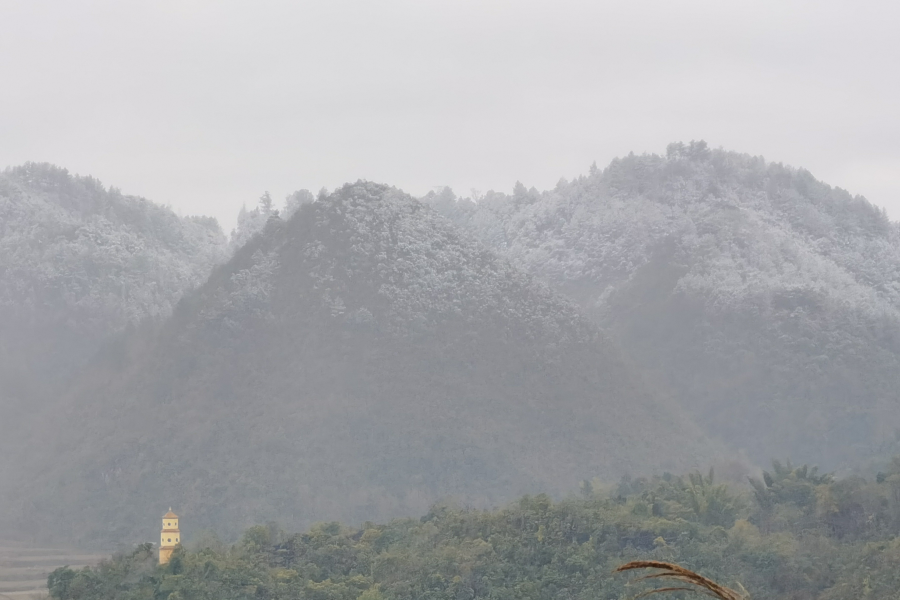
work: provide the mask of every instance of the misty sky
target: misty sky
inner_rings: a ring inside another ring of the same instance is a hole
[[[393,184],[417,195],[447,184],[464,196],[473,189],[510,191],[516,180],[543,189],[631,151],[662,153],[668,142],[693,139],[809,169],[819,178],[865,196],[900,220],[900,34],[900,3],[891,1],[615,2],[460,1],[230,1],[156,0],[152,2],[0,0],[0,168],[32,160],[51,162],[191,214],[212,214],[229,230],[242,203],[252,206],[265,189],[279,201],[293,189],[329,187],[362,178]]]

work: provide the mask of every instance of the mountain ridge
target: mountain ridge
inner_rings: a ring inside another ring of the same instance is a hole
[[[161,318],[168,314],[180,295],[203,278],[212,265],[224,258],[225,238],[214,218],[177,216],[169,209],[135,196],[124,196],[115,188],[105,188],[96,178],[72,176],[66,170],[47,164],[29,163],[0,173],[0,317],[7,332],[19,327],[57,330],[40,358],[43,363],[53,351],[52,346],[73,343],[79,347],[58,357],[52,369],[67,374],[90,354],[106,336],[148,318]],[[27,342],[19,335],[15,352],[21,354]],[[59,372],[49,372],[42,376],[60,376]]]
[[[3,412],[0,427],[0,490],[6,483],[4,463],[22,451],[15,441],[23,433],[24,423],[42,411],[89,362],[94,353],[113,336],[144,321],[164,318],[184,292],[200,282],[212,265],[224,258],[225,237],[215,220],[203,217],[179,217],[169,209],[136,196],[124,195],[114,187],[107,188],[94,178],[71,175],[67,170],[44,163],[29,163],[0,172],[0,404]]]
[[[900,227],[864,199],[816,181],[808,171],[695,143],[669,145],[666,156],[646,155],[615,159],[608,167],[541,193],[518,184],[512,195],[492,193],[477,203],[434,192],[424,199],[464,229],[552,287],[573,298],[592,319],[617,339],[634,361],[674,394],[711,435],[718,435],[762,464],[771,456],[791,456],[834,468],[867,457],[878,447],[893,440],[900,421],[893,375],[900,367]],[[793,431],[788,423],[803,423]]]
[[[340,518],[363,520],[404,514],[448,495],[486,506],[525,491],[568,491],[582,478],[619,476],[638,469],[701,467],[722,456],[691,423],[657,400],[598,331],[564,300],[479,245],[468,241],[432,210],[393,188],[360,182],[303,207],[288,221],[273,219],[197,291],[185,297],[159,331],[126,339],[111,356],[119,364],[95,366],[69,398],[43,418],[68,423],[68,435],[25,465],[24,471],[43,475],[22,482],[15,518],[26,528],[47,532],[41,522],[57,524],[57,534],[84,540],[131,539],[139,533],[134,524],[156,501],[179,505],[197,527],[235,528],[270,519],[289,524]],[[69,499],[64,513],[53,498],[61,495]],[[108,517],[97,527],[98,510]]]

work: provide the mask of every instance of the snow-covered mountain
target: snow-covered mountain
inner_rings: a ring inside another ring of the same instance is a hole
[[[0,405],[4,414],[0,422],[0,454],[14,451],[3,446],[7,432],[19,429],[26,413],[32,413],[57,395],[109,337],[146,319],[165,319],[184,292],[204,281],[213,265],[226,259],[226,239],[214,218],[180,217],[166,207],[104,187],[94,178],[73,176],[63,169],[45,164],[30,164],[0,172]],[[4,481],[0,464],[0,488]]]
[[[411,514],[448,495],[483,506],[523,494],[574,490],[581,479],[597,476],[614,481],[626,473],[676,471],[705,466],[721,454],[680,411],[655,396],[605,337],[569,303],[466,236],[424,204],[387,186],[359,182],[302,207],[287,222],[275,217],[197,291],[187,295],[159,331],[137,331],[87,369],[69,394],[34,422],[34,430],[55,433],[16,464],[14,492],[3,517],[29,530],[86,541],[129,540],[139,534],[141,518],[161,502],[178,504],[196,526],[235,533],[247,525],[273,519],[291,528],[322,519],[365,520]]]
[[[477,202],[457,198],[448,190],[425,199],[440,212],[524,269],[577,301],[585,312],[623,345],[634,362],[644,368],[712,433],[760,461],[781,455],[834,467],[876,453],[896,440],[900,419],[900,228],[870,202],[816,180],[808,171],[694,143],[669,145],[666,156],[646,155],[615,159],[608,167],[541,193],[518,184],[512,195],[491,193]]]

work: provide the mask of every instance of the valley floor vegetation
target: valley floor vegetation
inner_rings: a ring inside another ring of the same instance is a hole
[[[592,599],[632,598],[651,588],[651,582],[637,583],[614,570],[630,561],[663,561],[677,563],[735,589],[746,590],[755,599],[817,599],[896,598],[900,578],[900,459],[895,459],[887,469],[871,479],[855,476],[838,479],[809,467],[773,462],[773,469],[744,487],[717,483],[712,473],[628,479],[609,487],[585,480],[578,494],[559,502],[543,495],[527,496],[500,509],[485,511],[436,504],[424,517],[351,527],[334,522],[317,524],[304,533],[287,534],[274,525],[251,527],[236,544],[228,545],[208,534],[177,550],[168,564],[159,567],[153,546],[147,543],[89,569],[57,569],[48,579],[49,594],[56,600],[157,599],[287,599],[331,600]]]

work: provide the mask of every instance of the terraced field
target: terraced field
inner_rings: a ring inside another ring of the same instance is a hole
[[[67,565],[75,569],[95,564],[107,556],[94,554],[81,554],[68,550],[48,548],[36,548],[14,543],[0,541],[0,600],[30,600],[34,598],[42,598],[47,596],[46,584],[48,574],[56,568]]]

